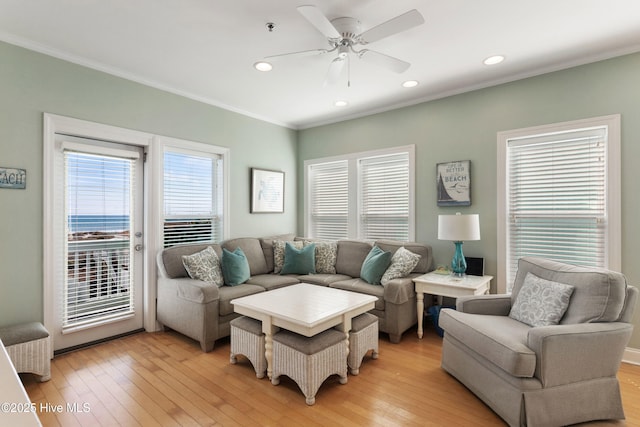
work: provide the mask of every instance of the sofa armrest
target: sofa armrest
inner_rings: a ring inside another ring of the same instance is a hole
[[[544,387],[549,387],[602,377],[614,377],[617,372],[625,350],[632,333],[633,326],[629,324],[620,322],[609,323],[589,323],[566,325],[557,325],[531,328],[528,334],[528,347],[536,353],[536,362],[535,377],[541,381]]]
[[[456,310],[467,313],[475,314],[507,316],[511,308],[511,296],[506,294],[493,294],[491,295],[482,295],[459,297],[456,301]]]
[[[160,277],[158,280],[158,297],[173,297],[196,303],[204,304],[219,299],[219,291],[218,287],[206,282],[189,278],[180,278],[172,279]]]
[[[411,277],[404,277],[390,280],[384,286],[384,292],[383,297],[386,302],[401,305],[416,297],[414,284]]]

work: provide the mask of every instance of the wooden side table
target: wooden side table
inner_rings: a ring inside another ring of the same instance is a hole
[[[490,282],[494,276],[479,276],[467,275],[463,277],[458,277],[451,275],[444,275],[431,272],[413,279],[417,300],[418,332],[418,338],[423,338],[424,293],[443,297],[451,297],[456,298],[462,296],[488,294],[490,287]]]

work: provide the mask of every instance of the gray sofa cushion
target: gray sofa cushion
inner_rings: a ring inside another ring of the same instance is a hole
[[[183,264],[182,255],[191,255],[205,249],[210,245],[214,250],[219,259],[221,259],[222,253],[222,248],[217,244],[212,244],[194,244],[178,245],[165,249],[162,253],[162,259],[164,268],[169,278],[189,277],[189,276]]]
[[[362,279],[358,278],[349,279],[331,283],[329,286],[333,288],[356,292],[375,296],[379,298],[375,303],[375,309],[378,310],[384,311],[385,307],[384,292],[384,287],[379,285],[373,285],[368,283]]]
[[[265,291],[265,289],[259,286],[245,283],[234,286],[223,286],[219,288],[219,316],[229,315],[234,313],[233,304],[230,303],[231,300]]]
[[[608,322],[615,321],[620,317],[624,304],[626,293],[626,280],[623,274],[607,270],[574,266],[535,257],[524,257],[519,260],[517,273],[512,292],[512,305],[520,290],[528,272],[547,280],[571,285],[575,288],[566,312],[559,324],[573,324],[589,322]]]
[[[373,245],[367,242],[352,240],[338,240],[337,245],[336,274],[343,274],[352,277],[359,277],[362,265],[365,259],[371,250]]]
[[[411,272],[416,273],[426,273],[432,270],[433,260],[433,255],[431,246],[408,242],[389,240],[379,240],[374,243],[386,251],[390,251],[393,255],[400,247],[404,247],[414,253],[420,255],[420,259],[418,263]]]
[[[248,284],[257,285],[262,287],[268,290],[276,289],[282,287],[300,283],[296,275],[286,276],[288,275],[270,274],[264,274],[253,276],[247,281]]]
[[[269,273],[270,271],[267,266],[266,259],[259,239],[255,238],[237,238],[223,242],[222,247],[232,252],[237,248],[240,247],[244,253],[248,261],[250,269],[250,275],[253,276],[255,275]]]
[[[527,325],[505,316],[483,315],[464,313],[450,309],[444,309],[440,312],[439,324],[445,331],[445,335],[450,334],[476,353],[490,361],[511,375],[518,377],[533,377],[536,366],[536,355],[527,345],[528,333],[531,328]]]
[[[332,283],[340,281],[347,280],[351,279],[351,277],[346,275],[334,274],[312,274],[308,275],[301,275],[296,277],[300,282],[307,283],[324,286],[328,286]]]

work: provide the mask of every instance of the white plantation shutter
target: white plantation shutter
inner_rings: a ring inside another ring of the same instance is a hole
[[[405,241],[409,240],[409,178],[410,174],[408,153],[397,154],[367,158],[360,160],[359,174],[360,184],[360,237],[370,239],[393,239]]]
[[[310,187],[310,235],[317,238],[332,239],[343,239],[348,237],[349,203],[348,178],[348,164],[346,160],[312,165],[309,169]]]
[[[202,242],[217,242],[223,239],[222,213],[223,203],[223,168],[222,156],[210,153],[190,152],[183,150],[177,150],[166,148],[164,155],[164,174],[163,178],[164,186],[164,247],[185,243]]]
[[[599,127],[512,139],[507,141],[507,157],[508,179],[507,192],[508,260],[507,283],[510,287],[515,277],[518,259],[524,256],[537,256],[578,265],[598,267],[607,267],[606,260],[608,223],[607,188],[607,146],[608,142],[607,127]]]

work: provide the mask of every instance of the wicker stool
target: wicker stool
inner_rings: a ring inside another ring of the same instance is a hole
[[[235,364],[237,363],[236,355],[241,354],[245,356],[252,364],[255,370],[257,378],[264,378],[267,367],[265,355],[265,339],[262,330],[262,322],[245,316],[242,316],[235,319],[230,322],[230,363]]]
[[[338,374],[340,378],[340,383],[344,385],[347,381],[347,348],[345,342],[345,337],[343,333],[333,328],[311,337],[306,337],[286,330],[282,330],[273,336],[273,367],[272,384],[279,385],[279,375],[286,375],[296,382],[305,396],[307,405],[313,405],[315,401],[315,395],[323,382],[332,374]]]
[[[369,313],[365,313],[356,317],[352,321],[352,327],[349,336],[349,354],[347,360],[349,370],[352,375],[358,375],[361,364],[364,357],[369,350],[372,350],[372,358],[377,360],[379,347],[378,344],[379,333],[378,328],[378,317]]]
[[[17,373],[32,373],[38,376],[41,382],[47,381],[51,378],[50,369],[50,340],[48,332],[40,322],[32,322],[31,323],[19,324],[0,328],[0,337],[13,364]]]

